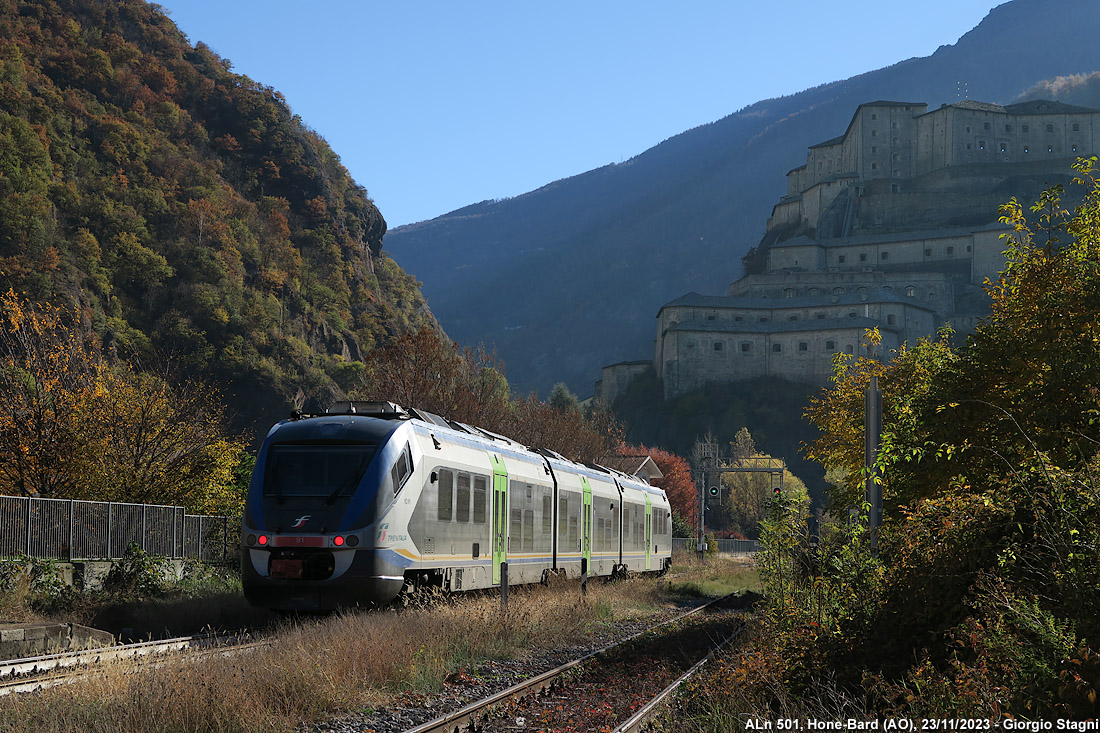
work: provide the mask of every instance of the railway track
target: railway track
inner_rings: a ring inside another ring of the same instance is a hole
[[[484,731],[529,730],[596,730],[639,731],[681,684],[697,671],[713,653],[736,637],[744,621],[729,614],[716,614],[709,621],[702,617],[728,601],[727,597],[709,602],[681,615],[470,704],[460,709],[409,729],[406,733],[436,733],[471,730]]]
[[[166,655],[186,650],[196,655],[239,653],[270,644],[269,640],[249,641],[250,635],[239,630],[217,634],[205,634],[155,641],[142,642],[0,662],[0,696],[16,693],[32,692],[81,680],[93,673],[95,668],[112,661],[143,660],[150,665],[164,661]]]

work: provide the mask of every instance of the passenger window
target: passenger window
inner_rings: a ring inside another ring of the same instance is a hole
[[[473,522],[477,524],[484,524],[486,520],[487,477],[483,476],[474,476],[473,503]]]
[[[552,521],[552,497],[548,494],[543,496],[542,505],[542,509],[543,513],[542,518],[542,535],[551,535],[553,526]]]
[[[508,544],[508,552],[518,552],[520,549],[521,535],[521,527],[522,511],[516,507],[510,510],[510,522]]]
[[[560,537],[564,539],[567,535],[568,529],[568,521],[569,517],[568,508],[568,500],[564,495],[559,498],[559,516],[558,533]]]
[[[529,552],[533,550],[534,520],[534,510],[525,510],[523,513],[523,533],[522,546],[523,550]]]
[[[470,475],[465,473],[461,473],[457,475],[456,510],[456,521],[468,523],[470,519],[471,488],[470,483]]]
[[[452,518],[453,486],[453,475],[450,470],[442,469],[439,471],[437,495],[438,501],[437,520],[450,522]]]

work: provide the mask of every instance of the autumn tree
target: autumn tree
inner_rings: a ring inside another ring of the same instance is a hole
[[[165,376],[139,372],[120,359],[110,364],[100,356],[96,340],[69,309],[47,305],[33,306],[10,291],[0,298],[0,491],[42,497],[181,504],[193,510],[237,513],[244,496],[228,488],[234,485],[232,471],[244,454],[243,444],[226,436],[222,423],[222,408],[213,392],[200,382],[186,381],[174,384]]]
[[[655,480],[654,484],[664,490],[672,507],[673,517],[678,517],[688,526],[693,528],[698,526],[698,493],[689,463],[682,457],[660,448],[643,446],[635,447],[624,446],[619,452],[626,453],[643,453],[648,454],[663,475],[660,479]]]

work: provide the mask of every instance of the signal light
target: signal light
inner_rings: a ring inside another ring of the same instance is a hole
[[[262,546],[266,546],[268,542],[268,537],[265,535],[260,535],[258,539],[258,543]]]
[[[779,487],[774,487],[773,490],[773,495],[777,497],[781,495],[781,488]]]
[[[717,486],[712,486],[709,488],[709,492],[712,497],[714,496],[718,496],[719,494],[719,487]]]
[[[344,537],[340,536],[335,536],[333,539],[333,544],[338,547],[343,546],[344,542]]]

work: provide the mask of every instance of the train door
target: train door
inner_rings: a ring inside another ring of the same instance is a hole
[[[651,560],[651,555],[653,547],[652,538],[652,504],[650,494],[645,494],[645,524],[644,528],[645,538],[645,568],[647,571],[652,569]]]
[[[494,475],[493,480],[493,506],[492,537],[493,559],[493,584],[501,584],[501,563],[506,561],[507,532],[508,522],[508,474],[503,461],[498,455],[491,455]]]
[[[582,513],[582,563],[587,573],[591,573],[592,569],[592,490],[587,477],[580,476],[583,490]]]

